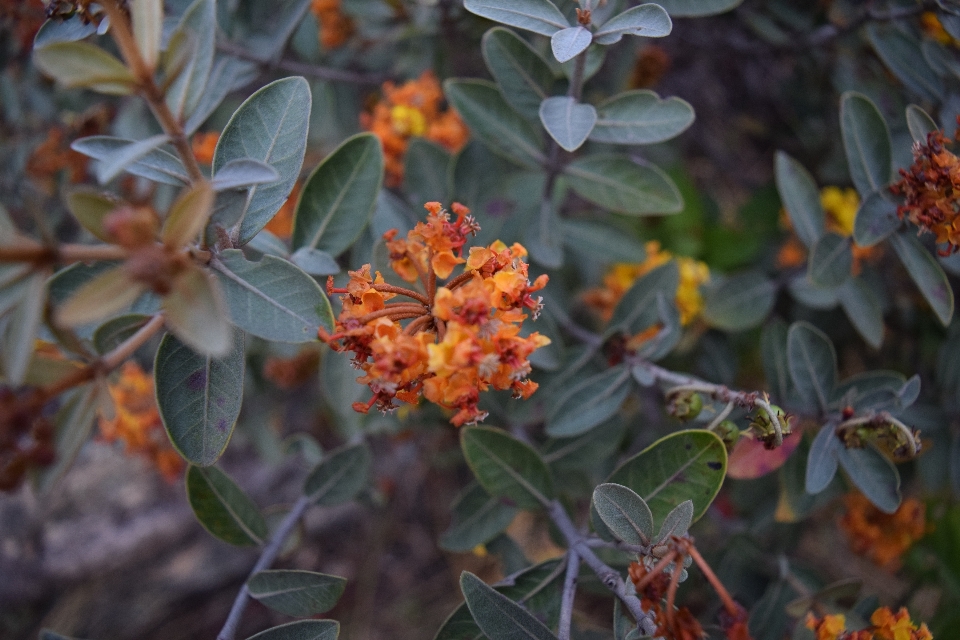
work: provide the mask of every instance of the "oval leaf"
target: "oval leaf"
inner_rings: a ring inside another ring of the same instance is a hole
[[[790,217],[794,229],[798,237],[808,248],[813,247],[825,231],[825,215],[815,181],[806,169],[798,162],[782,151],[778,151],[775,158],[775,175],[777,188],[784,207]]]
[[[66,327],[72,327],[97,321],[113,315],[130,306],[144,291],[143,285],[132,281],[123,266],[118,266],[98,275],[78,288],[68,300],[56,310],[56,323]]]
[[[487,31],[482,40],[482,52],[486,65],[508,103],[519,113],[530,120],[538,120],[541,101],[549,97],[554,81],[554,75],[547,61],[523,39],[510,30],[502,27],[497,27]]]
[[[136,82],[133,74],[119,59],[90,42],[81,41],[55,42],[34,51],[34,63],[43,72],[67,88],[86,88],[109,95],[129,95],[136,89]]]
[[[893,26],[874,23],[867,25],[867,33],[869,41],[882,61],[909,89],[929,102],[936,103],[940,101],[943,91],[942,83],[925,59],[915,36],[910,36]]]
[[[473,483],[462,492],[452,507],[452,523],[449,529],[442,534],[439,541],[441,548],[455,552],[469,552],[478,545],[488,542],[506,529],[516,516],[518,509],[508,505],[500,498],[491,496],[477,483]]]
[[[671,261],[649,272],[638,279],[624,295],[616,306],[604,334],[605,338],[620,333],[632,336],[646,329],[659,320],[657,302],[660,297],[674,297],[679,285],[679,269],[676,261]]]
[[[891,236],[891,244],[910,276],[916,284],[940,321],[945,326],[949,326],[954,310],[954,295],[946,275],[940,265],[914,235],[906,233],[899,233]]]
[[[643,499],[629,488],[618,484],[606,483],[598,486],[593,493],[593,503],[598,514],[604,523],[615,536],[628,544],[637,545],[649,544],[653,535],[653,517],[649,507]],[[692,502],[690,512],[692,516]]]
[[[123,168],[126,172],[161,183],[179,187],[191,182],[179,158],[173,154],[160,148],[153,148]],[[130,146],[138,144],[138,141],[109,136],[90,136],[73,141],[71,149],[102,162],[107,162],[125,152]]]
[[[69,191],[65,198],[67,206],[71,213],[84,228],[99,239],[105,242],[113,242],[113,239],[103,226],[104,218],[122,204],[121,200],[112,194],[82,187],[78,187]]]
[[[225,473],[214,467],[202,468],[190,465],[186,475],[186,486],[188,501],[198,520],[211,534],[227,543],[240,546],[260,544],[266,537],[268,532],[267,523],[255,504]]]
[[[289,623],[268,629],[252,636],[246,640],[336,640],[339,634],[339,622],[332,620],[304,620]]]
[[[156,395],[159,412],[171,441],[184,458],[196,465],[207,466],[215,463],[227,446],[239,413],[242,398],[245,360],[243,333],[234,330],[231,350],[225,357],[217,359],[194,352],[172,335],[165,336],[157,351],[154,372],[156,380]]]
[[[706,294],[703,314],[707,322],[717,328],[728,331],[739,331],[755,327],[764,321],[775,303],[777,286],[759,271],[750,271],[727,278],[718,286],[710,288]]]
[[[219,191],[244,188],[254,185],[271,183],[280,179],[280,175],[271,165],[249,158],[240,158],[228,162],[213,176],[211,183],[214,190]]]
[[[346,586],[346,578],[308,571],[296,570],[265,570],[254,574],[247,582],[247,587],[251,596],[270,608],[283,614],[298,617],[312,616],[327,612],[337,603]]]
[[[664,519],[672,510],[688,499],[693,503],[693,521],[699,519],[706,511],[722,485],[727,463],[727,453],[722,441],[714,433],[704,430],[686,430],[664,437],[626,461],[609,477],[608,482],[624,485],[637,493],[648,504],[655,521]]]
[[[808,273],[811,281],[817,286],[829,288],[840,286],[850,278],[853,260],[849,239],[834,233],[826,233],[813,246],[808,263]]]
[[[597,111],[592,105],[580,104],[572,97],[558,96],[548,98],[541,103],[539,114],[541,122],[551,137],[565,150],[571,152],[580,147],[586,140],[593,128],[597,120]]]
[[[613,144],[625,144],[629,145],[658,143],[671,139],[686,130],[694,122],[694,112],[692,106],[687,102],[677,97],[661,100],[655,92],[647,90],[636,90],[617,95],[597,106],[597,122],[590,135],[592,141]]]
[[[731,10],[741,4],[743,0],[660,0],[659,4],[673,17],[699,17],[720,14]]]
[[[312,100],[309,84],[303,77],[289,77],[272,82],[251,95],[235,112],[225,127],[218,141],[213,160],[214,175],[233,160],[248,158],[268,164],[279,174],[280,179],[269,184],[252,186],[247,193],[247,198],[241,212],[237,239],[240,244],[248,243],[276,213],[287,198],[300,172],[305,152]]]
[[[546,432],[553,437],[572,437],[583,433],[602,423],[617,413],[629,393],[631,387],[629,366],[622,364],[586,378],[564,389],[558,400],[548,412]]]
[[[901,220],[897,213],[897,205],[885,189],[871,194],[862,200],[854,221],[853,237],[858,246],[871,247],[887,237],[901,226]]]
[[[528,445],[497,429],[473,426],[461,429],[461,446],[467,462],[480,484],[490,495],[506,499],[522,509],[539,509],[552,499],[554,494],[552,477],[548,468],[537,452]]]
[[[631,8],[615,16],[599,27],[594,36],[594,41],[603,45],[609,45],[620,41],[624,35],[629,35],[645,37],[663,37],[670,34],[672,27],[672,21],[667,12],[658,4],[649,3]]]
[[[884,326],[881,305],[867,283],[860,277],[849,279],[840,289],[839,301],[844,311],[851,323],[864,340],[871,346],[876,349],[880,347],[883,341]]]
[[[464,571],[461,576],[460,583],[468,607],[477,625],[485,635],[493,640],[557,640],[547,627],[523,607],[486,584],[472,573]]]
[[[836,450],[840,465],[860,491],[880,510],[889,514],[896,511],[901,501],[899,473],[892,462],[870,446],[859,449],[840,446]]]
[[[926,144],[928,134],[938,130],[939,128],[935,122],[921,107],[911,104],[906,109],[905,113],[909,131],[914,142]]]
[[[296,343],[316,341],[318,327],[333,331],[334,320],[330,304],[325,294],[314,279],[286,260],[267,255],[257,262],[248,261],[240,250],[232,249],[223,252],[211,262],[223,290],[232,322],[247,332],[267,340]]]
[[[813,440],[807,460],[805,479],[805,491],[810,494],[817,494],[825,490],[834,477],[838,467],[838,449],[843,448],[841,443],[835,434],[835,427],[834,423],[828,423],[821,429]]]
[[[620,213],[635,215],[643,215],[677,213],[683,209],[683,199],[677,187],[665,173],[654,165],[639,165],[624,155],[612,155],[597,154],[578,159],[566,166],[564,171],[572,188],[582,197],[598,205]]]
[[[664,519],[655,540],[655,545],[666,541],[672,536],[682,536],[686,534],[693,522],[694,507],[692,500],[686,500],[669,512]]]
[[[464,6],[468,11],[485,18],[511,26],[535,32],[542,35],[551,36],[556,32],[569,26],[567,20],[555,5],[548,0],[464,0]]]
[[[833,344],[823,332],[807,322],[796,322],[788,330],[787,348],[788,364],[792,381],[802,400],[810,407],[817,407],[822,411],[826,411],[837,380],[837,360]]]
[[[314,170],[306,180],[296,208],[292,240],[293,249],[308,247],[325,251],[334,256],[341,254],[354,243],[371,220],[383,177],[384,161],[380,142],[374,135],[365,133],[348,138]]]
[[[557,61],[562,63],[571,60],[588,48],[593,38],[591,31],[579,25],[558,30],[551,37],[551,49]]]
[[[208,81],[213,63],[215,52],[217,21],[215,0],[195,0],[185,11],[170,38],[170,42],[191,42],[190,56],[184,56],[182,67],[166,92],[166,101],[171,111],[181,122],[191,115],[200,103],[203,95],[209,91]]]
[[[218,283],[208,271],[192,266],[175,280],[173,291],[163,299],[162,305],[168,327],[181,340],[198,352],[215,356],[222,356],[229,353],[232,344],[229,317],[223,295]]]
[[[149,320],[150,316],[142,314],[128,314],[109,320],[98,327],[93,335],[93,343],[98,353],[104,355],[121,344],[124,340],[132,335]]]
[[[304,484],[304,493],[314,504],[322,506],[335,506],[349,501],[356,497],[368,484],[371,461],[370,449],[363,443],[343,446],[331,452],[311,471]]]
[[[841,98],[840,111],[841,132],[852,181],[863,198],[886,187],[891,181],[891,145],[889,131],[882,115],[870,99],[863,95],[855,92],[845,92]]]

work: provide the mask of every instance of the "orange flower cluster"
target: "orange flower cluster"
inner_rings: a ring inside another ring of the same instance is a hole
[[[214,131],[210,132],[205,132],[197,133],[192,139],[191,144],[193,154],[199,163],[208,166],[212,164],[216,146],[220,136],[219,132]]]
[[[155,402],[153,378],[132,361],[127,361],[122,368],[120,378],[116,384],[109,385],[109,392],[115,406],[115,415],[111,418],[101,415],[99,421],[100,437],[107,442],[123,441],[126,453],[143,456],[151,462],[169,482],[175,480],[182,470],[183,461],[169,443]]]
[[[280,208],[265,226],[264,229],[282,239],[289,239],[292,234],[294,216],[301,189],[301,183],[297,181],[294,185],[289,195]]]
[[[947,248],[941,251],[941,255],[948,255],[960,250],[960,158],[945,148],[951,143],[939,130],[928,134],[926,144],[916,143],[913,150],[914,163],[908,170],[900,169],[901,180],[891,187],[891,192],[905,197],[905,201],[896,211],[901,218],[905,216],[923,231],[935,233],[937,243],[947,243]]]
[[[536,319],[543,301],[531,295],[545,286],[548,278],[544,274],[530,284],[524,249],[519,243],[509,247],[498,241],[486,247],[472,247],[465,259],[462,252],[468,237],[480,229],[465,207],[454,203],[455,220],[436,202],[427,203],[428,218],[401,239],[393,229],[385,235],[392,268],[407,282],[421,281],[425,293],[387,284],[379,272],[372,276],[369,264],[351,273],[346,288],[336,289],[328,279],[328,293],[340,293],[343,306],[332,335],[321,328],[318,337],[335,349],[354,352],[353,363],[365,373],[356,381],[369,386],[374,396],[366,403],[354,403],[354,410],[364,413],[375,405],[384,412],[395,408],[394,399],[415,404],[420,395],[440,406],[456,411],[451,421],[455,426],[483,421],[487,414],[478,409],[479,393],[491,387],[501,390],[510,389],[517,398],[528,398],[538,387],[528,378],[531,368],[528,358],[534,350],[549,343],[549,339],[535,332],[526,337],[519,335],[528,310]],[[440,285],[437,280],[449,278],[456,266],[464,264],[464,272]],[[399,296],[406,296],[411,302],[387,302]]]
[[[868,557],[879,566],[896,567],[902,554],[916,541],[923,537],[927,530],[924,503],[908,497],[893,514],[887,514],[879,510],[864,496],[858,493],[851,493],[844,497],[846,512],[840,521],[840,526],[849,536],[853,550],[857,553]]]
[[[355,27],[353,20],[342,11],[341,0],[312,0],[311,11],[316,17],[320,25],[319,38],[323,47],[328,50],[337,48],[343,45],[350,37],[354,33]]]
[[[418,79],[409,81],[398,87],[391,82],[386,82],[382,88],[384,98],[374,106],[372,113],[361,113],[361,125],[376,135],[382,143],[385,155],[386,185],[392,187],[400,186],[404,171],[403,161],[410,137],[423,137],[442,146],[452,152],[457,152],[465,145],[469,137],[469,131],[453,108],[443,108],[445,101],[441,86],[435,75],[428,69]]]
[[[661,571],[651,579],[644,580],[651,571],[644,563],[633,562],[629,565],[628,573],[631,580],[638,589],[637,594],[640,598],[643,610],[653,614],[657,629],[655,635],[672,640],[700,640],[707,636],[699,622],[687,607],[680,607],[673,616],[674,628],[670,631],[666,613],[663,602],[670,586],[672,574],[665,571]]]
[[[871,617],[871,627],[857,631],[847,631],[845,615],[837,614],[818,617],[808,613],[804,625],[816,634],[816,640],[934,640],[926,624],[922,623],[919,627],[911,620],[907,609],[901,608],[895,615],[887,606],[875,610]]]
[[[263,368],[263,374],[265,378],[281,389],[290,390],[300,386],[316,373],[320,357],[318,352],[313,349],[306,349],[291,358],[269,357],[266,361]]]

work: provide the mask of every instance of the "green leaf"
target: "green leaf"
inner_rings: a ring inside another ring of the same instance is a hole
[[[803,321],[792,324],[788,332],[787,347],[788,364],[791,378],[802,400],[810,407],[816,407],[825,412],[837,381],[837,359],[833,344],[824,333],[809,323]]]
[[[141,56],[149,69],[155,68],[159,57],[162,36],[163,20],[163,0],[132,0],[129,5],[134,37]]]
[[[931,102],[939,102],[943,91],[942,83],[926,61],[916,40],[893,26],[874,23],[867,25],[867,36],[875,51],[884,63],[909,90]]]
[[[483,80],[455,80],[451,79],[444,82],[444,94],[470,129],[472,135],[487,145],[493,151],[527,166],[533,167],[545,160],[542,150],[541,136],[528,122],[507,103],[503,96],[494,84]]]
[[[307,273],[312,276],[325,276],[334,275],[340,272],[340,268],[335,258],[327,252],[307,247],[301,247],[289,256],[289,260],[295,265]]]
[[[160,148],[154,148],[123,168],[128,173],[161,183],[179,187],[191,183],[186,170],[177,156]],[[71,142],[71,149],[101,162],[107,162],[121,154],[132,145],[136,145],[138,141],[109,136],[88,136]]]
[[[281,180],[265,185],[255,185],[247,191],[247,200],[241,211],[237,239],[240,244],[248,243],[271,219],[287,198],[299,175],[305,152],[312,100],[309,84],[303,77],[289,77],[272,82],[251,95],[235,112],[225,127],[218,141],[213,160],[214,175],[231,160],[249,158],[269,164],[279,173]]]
[[[618,484],[605,483],[600,485],[594,490],[592,500],[598,514],[604,523],[617,538],[628,544],[637,545],[648,545],[653,536],[653,517],[649,507],[643,499],[629,488]]]
[[[856,374],[845,379],[838,384],[833,396],[835,406],[841,407],[850,406],[857,412],[865,411],[896,410],[903,408],[901,404],[901,391],[907,386],[908,381],[904,375],[894,371],[874,370]]]
[[[825,213],[821,204],[819,192],[813,178],[801,164],[782,151],[777,151],[775,159],[775,173],[777,188],[784,206],[791,220],[798,237],[808,248],[813,247],[825,231]]]
[[[644,245],[632,235],[610,224],[583,219],[562,220],[563,243],[565,247],[585,257],[600,259],[604,262],[623,262],[642,263],[646,256]]]
[[[539,113],[541,122],[549,135],[565,150],[570,152],[574,151],[584,143],[592,130],[597,120],[597,110],[591,105],[578,103],[573,97],[555,96],[546,99],[541,103]]]
[[[314,504],[322,506],[335,506],[352,500],[368,485],[371,462],[371,455],[368,447],[362,443],[343,446],[331,452],[311,471],[304,484],[304,493]]]
[[[889,131],[882,115],[870,99],[859,93],[848,91],[841,96],[840,113],[841,132],[851,177],[862,199],[886,187],[891,181],[891,161],[892,152]]]
[[[897,205],[890,196],[886,189],[871,194],[862,200],[854,221],[853,237],[858,246],[869,247],[874,245],[886,238],[901,226],[901,220],[897,214]]]
[[[382,182],[384,162],[380,141],[370,133],[362,133],[349,138],[318,165],[306,180],[296,208],[292,240],[293,248],[309,247],[322,250],[336,256],[342,253],[354,243],[371,220]]]
[[[749,271],[723,279],[719,286],[709,288],[706,293],[703,314],[706,321],[712,326],[727,331],[740,331],[758,326],[764,321],[774,305],[778,287],[762,273],[758,271]]]
[[[879,302],[867,283],[860,276],[848,279],[840,290],[839,301],[850,322],[867,343],[875,349],[879,349],[883,341],[884,326],[882,310]]]
[[[443,533],[439,540],[440,547],[448,551],[459,552],[469,552],[477,546],[488,542],[506,529],[516,516],[518,509],[508,505],[500,498],[491,496],[477,483],[472,483],[459,495],[452,508],[452,522],[450,528]]]
[[[232,344],[229,317],[222,291],[217,281],[209,271],[192,265],[189,269],[178,276],[174,283],[174,288],[163,300],[162,305],[167,325],[176,336],[196,351],[213,356],[223,356],[229,352]]]
[[[54,450],[57,457],[52,465],[40,469],[32,479],[37,489],[43,496],[48,496],[50,492],[70,469],[83,446],[89,441],[99,406],[99,395],[103,389],[98,382],[78,388],[64,396],[64,403],[55,416]]]
[[[808,262],[808,272],[810,279],[815,285],[827,288],[838,287],[850,279],[853,262],[853,258],[849,239],[831,232],[825,234],[816,242],[812,248]]]
[[[646,501],[653,515],[654,521],[663,520],[675,507],[690,499],[694,506],[693,521],[699,519],[705,512],[719,491],[726,473],[727,453],[722,441],[714,433],[704,430],[685,430],[666,436],[626,461],[612,473],[607,482],[624,485],[634,491]]]
[[[340,627],[339,622],[334,620],[305,620],[292,622],[274,627],[258,633],[246,640],[337,640]]]
[[[228,94],[246,86],[256,79],[259,72],[259,66],[253,62],[225,55],[216,57],[208,79],[208,83],[196,107],[184,125],[184,131],[191,136],[212,114],[221,104]],[[169,56],[170,47],[174,46],[172,39],[167,51]]]
[[[547,627],[524,608],[486,584],[472,573],[464,571],[461,575],[460,583],[470,612],[483,634],[492,640],[557,640]]]
[[[103,226],[105,217],[116,209],[122,204],[121,200],[112,194],[81,186],[72,189],[66,194],[65,199],[67,207],[82,227],[99,239],[111,243],[113,239]]]
[[[189,56],[184,58],[184,65],[166,92],[166,102],[174,116],[182,122],[190,116],[201,102],[204,93],[209,90],[208,82],[214,59],[217,33],[216,6],[215,0],[195,0],[183,14],[179,23],[170,38],[171,42],[189,42],[193,45]]]
[[[480,484],[490,495],[508,500],[521,509],[538,509],[546,505],[554,496],[553,481],[549,470],[536,451],[528,445],[497,429],[472,426],[461,428],[461,446],[467,462]]]
[[[195,240],[206,225],[213,210],[214,192],[209,182],[203,180],[196,183],[182,193],[171,206],[163,225],[161,232],[162,241],[168,247],[177,249]]]
[[[615,308],[604,334],[605,338],[618,333],[632,336],[654,324],[659,319],[656,301],[659,295],[674,297],[679,285],[679,271],[676,261],[671,261],[649,272],[638,279],[624,295]]]
[[[142,314],[127,314],[112,319],[100,325],[93,334],[93,341],[95,348],[99,354],[103,355],[114,349],[138,330],[149,320],[150,316]]]
[[[511,26],[530,31],[543,35],[551,36],[559,30],[570,26],[566,19],[556,6],[548,0],[464,0],[464,7],[470,12],[482,17]]]
[[[222,191],[242,189],[255,185],[272,183],[280,179],[280,175],[272,166],[262,162],[248,158],[239,158],[228,162],[211,178],[211,185],[215,191]]]
[[[136,87],[136,82],[132,72],[118,59],[92,43],[81,41],[73,42],[57,42],[43,47],[34,51],[34,63],[42,72],[51,77],[64,87],[71,88],[85,88],[109,95],[128,95],[133,93]]]
[[[343,593],[347,582],[345,578],[316,572],[297,570],[264,570],[253,575],[247,582],[247,587],[251,596],[269,608],[289,616],[304,617],[325,613],[335,605]]]
[[[112,180],[131,165],[166,143],[170,142],[170,137],[165,134],[160,134],[141,140],[135,141],[119,150],[113,155],[101,161],[96,164],[96,173],[98,181],[102,184],[106,184]]]
[[[552,626],[558,618],[560,605],[560,589],[563,579],[564,563],[557,559],[552,559],[519,572],[492,586],[497,592],[521,604],[539,619]],[[481,640],[485,637],[473,618],[465,602],[449,616],[436,635],[434,640]]]
[[[939,130],[939,128],[933,119],[920,107],[913,104],[907,106],[905,114],[909,131],[914,142],[926,144],[927,140],[927,135],[932,132]]]
[[[78,288],[65,303],[58,307],[55,318],[58,325],[68,327],[73,327],[101,320],[128,308],[145,290],[144,285],[131,280],[124,266],[117,266],[98,275]]]
[[[570,469],[584,469],[592,472],[603,467],[618,449],[622,441],[626,425],[622,420],[614,418],[579,436],[568,438],[549,439],[544,447],[543,458],[558,477]]]
[[[829,422],[820,429],[812,443],[808,457],[805,478],[805,489],[808,494],[817,494],[825,490],[835,476],[838,466],[838,451],[844,447],[835,434],[835,426],[834,422]]]
[[[540,105],[543,100],[549,97],[555,78],[547,61],[523,39],[510,30],[502,27],[496,27],[486,32],[482,40],[482,53],[488,69],[500,88],[502,95],[510,106],[529,120],[538,120]]]
[[[597,154],[581,158],[567,165],[564,170],[574,191],[584,198],[600,206],[616,212],[632,215],[644,215],[678,213],[683,209],[683,200],[679,190],[667,174],[654,165],[639,165],[625,155]]]
[[[198,521],[210,533],[221,540],[230,544],[239,546],[260,544],[266,538],[268,531],[266,522],[256,505],[227,475],[215,467],[200,467],[189,465],[186,476],[186,490],[189,503]]]
[[[877,508],[886,513],[894,513],[901,503],[900,485],[900,477],[895,465],[888,459],[870,446],[858,449],[838,446],[836,452],[840,465],[853,483]]]
[[[573,59],[589,47],[592,41],[592,34],[590,30],[580,25],[568,27],[555,32],[551,37],[551,48],[555,58],[558,62],[563,63]]]
[[[828,310],[836,308],[839,303],[839,288],[825,288],[814,285],[806,273],[797,273],[788,282],[788,289],[793,298],[802,304],[813,309]]]
[[[35,36],[33,44],[35,51],[55,42],[68,42],[81,40],[97,32],[97,25],[92,22],[88,24],[84,23],[79,17],[67,20],[49,19],[44,22]]]
[[[948,326],[953,315],[954,307],[954,295],[946,275],[940,265],[913,234],[903,232],[890,236],[891,244],[910,276],[912,278],[942,324]]]
[[[694,509],[692,500],[686,500],[678,505],[666,515],[654,541],[654,544],[660,544],[666,541],[672,536],[682,536],[686,534],[693,522]]]
[[[792,391],[792,381],[790,377],[787,360],[787,341],[788,329],[786,323],[778,317],[771,322],[765,325],[761,333],[761,357],[763,369],[769,387],[776,402],[782,403],[787,401]]]
[[[657,4],[649,3],[631,8],[613,17],[599,27],[594,35],[594,41],[603,45],[609,45],[619,42],[624,35],[630,35],[644,37],[663,37],[669,35],[672,29],[672,22],[667,12]]]
[[[300,343],[316,341],[318,327],[322,326],[328,331],[333,332],[334,319],[329,300],[314,279],[286,260],[267,255],[257,262],[248,261],[240,250],[231,249],[222,252],[211,263],[223,290],[232,322],[247,332],[267,340],[282,342]]]
[[[403,189],[410,201],[421,204],[434,201],[445,203],[449,201],[452,156],[445,148],[424,138],[416,137],[409,141],[404,160],[404,176]]]
[[[661,0],[657,3],[664,8],[672,17],[699,17],[720,14],[731,10],[740,5],[743,0]]]
[[[625,144],[630,145],[659,143],[675,137],[687,129],[694,122],[694,112],[692,106],[684,100],[674,97],[663,100],[653,91],[645,90],[634,90],[616,95],[597,106],[598,117],[596,125],[590,135],[591,141],[613,144]]]
[[[157,351],[154,370],[158,408],[169,438],[181,455],[191,463],[202,466],[212,465],[225,450],[239,414],[243,391],[245,357],[243,334],[239,331],[234,331],[231,351],[223,358],[217,359],[196,353],[172,335],[164,336]]]
[[[599,425],[617,413],[631,389],[630,370],[627,365],[621,364],[589,377],[584,378],[575,384],[565,388],[554,398],[555,402],[548,411],[546,432],[552,437],[570,437],[582,434]]]

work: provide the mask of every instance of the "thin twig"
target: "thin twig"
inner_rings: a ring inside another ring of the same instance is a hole
[[[310,504],[310,500],[305,496],[301,496],[280,524],[268,542],[250,573],[250,577],[272,565],[287,539]],[[234,640],[239,623],[249,601],[249,591],[246,581],[237,595],[227,619],[216,640]]]
[[[21,242],[17,244],[0,247],[0,263],[9,263],[24,262],[48,264],[63,264],[101,260],[120,260],[126,258],[127,250],[118,246],[106,244],[89,245],[79,244],[64,244],[53,246],[42,245],[31,240]]]
[[[388,75],[375,73],[363,73],[297,62],[289,59],[269,60],[264,59],[249,49],[234,43],[221,41],[217,43],[217,49],[224,53],[264,66],[320,80],[335,81],[364,85],[378,85],[388,79]]]
[[[741,611],[722,583],[703,558],[691,541],[685,539],[684,544],[686,553],[691,556],[720,598],[724,606],[729,614],[734,617],[738,616]]]
[[[573,608],[580,562],[580,556],[576,549],[572,548],[567,553],[566,571],[562,593],[558,632],[558,640],[570,640],[571,632]]]

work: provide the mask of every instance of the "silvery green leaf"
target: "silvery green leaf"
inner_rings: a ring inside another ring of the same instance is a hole
[[[289,616],[301,617],[317,615],[327,612],[336,604],[343,592],[347,582],[345,578],[316,572],[299,570],[264,570],[253,575],[247,582],[250,596],[272,609]]]
[[[290,257],[290,261],[312,276],[323,276],[334,275],[340,272],[340,268],[337,262],[333,256],[327,252],[309,247],[301,247],[294,252]]]
[[[572,189],[589,201],[617,212],[632,215],[648,215],[678,213],[683,209],[683,198],[676,186],[666,173],[652,164],[640,165],[627,156],[614,154],[595,154],[580,158],[567,165],[564,170]]]
[[[461,575],[460,584],[469,610],[483,634],[492,640],[556,640],[556,638],[544,624],[522,606],[489,586],[472,573],[465,571]]]
[[[599,485],[594,491],[592,500],[600,517],[613,534],[625,543],[635,545],[647,545],[653,537],[653,516],[646,502],[632,490],[619,484],[608,483]],[[692,502],[690,513],[692,517]]]
[[[881,511],[891,514],[897,510],[901,501],[899,474],[896,467],[890,460],[870,446],[858,449],[839,446],[836,451],[840,465],[848,475],[853,484]]]
[[[551,36],[559,30],[570,26],[565,17],[555,5],[548,0],[464,0],[464,7],[470,12],[485,18],[511,26],[535,32],[542,35]]]
[[[837,380],[837,362],[836,353],[832,343],[824,333],[809,323],[803,321],[792,324],[788,332],[787,348],[788,362],[791,377],[799,394],[809,407],[818,407],[822,411],[826,411]]]
[[[322,620],[302,620],[279,625],[250,636],[247,640],[337,640],[340,626],[338,621],[324,619]]]
[[[439,542],[442,549],[457,552],[469,552],[478,545],[486,543],[506,529],[516,516],[518,509],[505,503],[501,498],[491,496],[477,483],[473,483],[461,492],[451,509],[452,521],[450,528],[441,535]]]
[[[6,381],[14,385],[22,383],[34,350],[34,345],[47,297],[46,290],[46,273],[37,272],[25,278],[25,286],[18,297],[19,301],[4,317],[0,329],[0,360]]]
[[[741,4],[743,0],[660,0],[659,4],[672,16],[677,17],[699,17],[720,14],[731,10]]]
[[[871,247],[886,238],[900,227],[902,222],[897,213],[897,205],[885,188],[871,194],[862,200],[854,221],[853,238],[860,247]]]
[[[179,187],[189,183],[188,175],[179,158],[171,153],[159,148],[153,148],[123,169],[129,173],[161,183]],[[71,145],[71,149],[99,161],[109,161],[130,146],[139,143],[128,139],[109,136],[90,136],[75,140]]]
[[[220,168],[212,178],[211,183],[214,190],[220,191],[244,188],[252,185],[273,183],[280,179],[280,174],[269,164],[250,158],[239,158],[228,162]]]
[[[841,133],[852,180],[862,198],[886,188],[891,180],[891,159],[892,153],[889,130],[883,117],[870,99],[859,93],[848,91],[841,96],[840,113]]]
[[[717,286],[709,288],[705,297],[704,316],[708,323],[715,327],[728,331],[739,331],[758,326],[767,316],[775,303],[777,288],[775,284],[760,271],[750,270],[727,278]]]
[[[154,69],[159,58],[163,24],[163,0],[130,0],[128,7],[130,12],[134,38],[143,60],[150,69]]]
[[[578,103],[573,97],[557,96],[545,99],[540,106],[539,113],[541,122],[548,133],[563,149],[569,152],[574,151],[584,143],[590,134],[597,120],[597,111],[592,105]]]
[[[497,27],[487,31],[482,40],[482,52],[487,67],[501,89],[504,98],[516,111],[531,121],[539,117],[540,102],[549,97],[555,78],[548,62],[528,43],[509,29]]]
[[[594,36],[594,41],[603,45],[609,45],[620,41],[624,35],[630,35],[646,37],[664,37],[672,31],[672,21],[667,12],[658,4],[649,3],[631,8],[615,16],[599,27]]]
[[[891,244],[909,274],[916,284],[943,326],[948,326],[953,315],[954,307],[954,294],[946,275],[938,262],[912,233],[904,232],[891,235]]]
[[[694,112],[690,104],[679,98],[673,97],[662,101],[654,91],[644,90],[638,90],[622,93],[609,99],[597,106],[597,122],[590,135],[591,141],[615,144],[652,144],[669,140],[686,130],[694,121]]]
[[[186,484],[188,500],[193,511],[201,525],[213,535],[227,543],[240,546],[260,544],[267,536],[268,530],[266,522],[256,505],[247,495],[230,477],[215,467],[205,468],[189,465],[186,476]]]
[[[778,151],[775,158],[775,173],[777,189],[799,239],[810,249],[824,233],[826,215],[821,204],[819,192],[812,176],[800,163],[782,151]]]
[[[671,536],[682,536],[686,534],[693,522],[694,512],[694,505],[692,500],[686,500],[678,505],[667,514],[654,541],[655,544],[663,543]]]
[[[806,306],[814,309],[827,310],[835,308],[839,303],[839,288],[833,287],[821,287],[814,284],[806,273],[798,273],[788,283],[787,288],[793,298],[797,301]]]
[[[827,288],[840,286],[850,278],[853,264],[853,258],[850,239],[831,232],[825,234],[819,238],[812,248],[808,261],[808,274],[812,282],[816,285]]]
[[[850,322],[869,345],[877,350],[882,344],[884,331],[883,316],[880,304],[870,287],[859,276],[847,280],[840,288],[838,292],[839,301]]]
[[[118,150],[106,158],[98,162],[96,170],[97,178],[101,184],[105,184],[117,176],[123,171],[128,170],[128,166],[133,164],[161,146],[169,142],[170,138],[165,134],[161,134],[139,141],[133,142]]]
[[[911,104],[906,109],[906,119],[911,136],[915,142],[926,144],[928,134],[939,129],[934,121],[921,107]]]
[[[369,481],[371,454],[367,445],[362,443],[343,446],[327,454],[311,471],[304,483],[304,493],[314,504],[322,506],[335,506],[352,500],[364,489]]]
[[[584,51],[591,44],[592,36],[590,30],[579,25],[559,30],[551,36],[551,46],[553,54],[557,61],[562,63],[572,59]]]
[[[178,26],[170,40],[178,39],[178,33],[190,32],[191,41],[195,43],[195,48],[182,69],[166,92],[166,101],[174,116],[182,121],[190,116],[196,109],[209,86],[208,82],[214,58],[217,26],[215,0],[195,0],[184,13]]]
[[[80,40],[96,33],[96,26],[92,23],[84,23],[78,15],[66,20],[54,19],[49,19],[45,21],[38,31],[34,39],[34,49],[38,49],[57,42],[68,42]]]
[[[229,93],[245,86],[254,80],[259,72],[259,68],[255,63],[230,56],[217,56],[209,75],[207,86],[202,95],[198,104],[184,125],[185,132],[190,136],[204,123],[222,102]]]
[[[915,36],[906,34],[894,25],[874,23],[867,25],[866,31],[870,42],[884,64],[913,92],[928,101],[936,103],[941,100],[943,92],[943,83],[926,62]]]
[[[118,58],[92,43],[84,41],[53,42],[34,51],[33,60],[36,67],[54,79],[61,85],[68,88],[85,88],[108,95],[129,95],[136,90],[136,82],[133,74]]]
[[[213,159],[214,175],[230,161],[241,158],[251,158],[271,165],[280,175],[281,179],[267,185],[255,185],[248,190],[246,203],[241,212],[237,241],[242,245],[248,242],[265,226],[286,200],[299,175],[305,151],[312,99],[308,83],[303,77],[289,77],[270,83],[253,94],[236,110],[220,136]]]
[[[835,434],[835,424],[831,422],[823,426],[813,440],[807,460],[805,483],[806,492],[810,494],[817,494],[823,491],[829,485],[836,473],[838,466],[838,450],[844,447]]]

